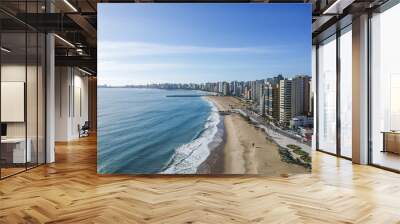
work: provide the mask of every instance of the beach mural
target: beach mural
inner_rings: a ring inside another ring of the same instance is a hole
[[[99,3],[98,8],[98,140],[97,170],[99,174],[256,174],[272,176],[287,176],[310,172],[314,101],[311,74],[311,6],[307,4],[153,4]]]

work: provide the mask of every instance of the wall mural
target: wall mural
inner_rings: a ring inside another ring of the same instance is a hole
[[[102,174],[255,174],[281,176],[311,172],[311,138],[313,131],[313,95],[311,84],[311,4],[120,4],[100,3],[98,9],[98,172]]]

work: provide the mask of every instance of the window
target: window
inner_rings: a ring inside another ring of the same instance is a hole
[[[336,126],[336,81],[336,36],[334,35],[319,45],[318,52],[318,90],[318,117],[317,115],[318,123],[318,149],[321,150],[332,153],[336,153],[336,136],[337,131]]]
[[[370,113],[371,127],[372,152],[370,156],[373,164],[397,170],[400,170],[400,102],[398,97],[400,96],[400,66],[398,54],[400,51],[400,35],[398,28],[398,21],[400,21],[400,4],[399,4],[379,14],[374,15],[371,20],[371,38],[372,42],[371,57],[372,61],[371,82],[371,109]]]
[[[349,26],[341,31],[340,42],[340,102],[340,154],[345,157],[352,158],[352,33],[351,26]]]

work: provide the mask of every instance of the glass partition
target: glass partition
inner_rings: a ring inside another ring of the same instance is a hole
[[[46,42],[45,35],[37,30],[0,12],[0,45],[1,49],[0,66],[0,88],[1,92],[0,103],[1,136],[0,153],[0,177],[1,179],[39,165],[45,163],[45,60],[46,56],[45,47]],[[43,12],[44,1],[21,2],[21,1],[16,4],[13,2],[6,3],[2,2],[0,6],[5,6],[16,9],[17,13],[39,13]],[[11,23],[16,23],[11,26],[8,25]]]
[[[1,175],[4,177],[26,170],[26,162],[30,162],[31,151],[27,148],[26,135],[27,131],[26,118],[26,78],[27,73],[26,60],[27,56],[26,47],[26,32],[17,32],[13,33],[1,33],[1,45],[2,49],[1,64],[1,104],[0,108],[1,112],[1,127],[2,131],[1,138]]]
[[[336,86],[336,36],[334,35],[323,42],[319,44],[318,51],[318,89],[323,91],[318,91],[318,117],[317,115],[318,123],[318,149],[324,151],[331,153],[336,153],[336,93],[337,95]]]
[[[376,165],[396,170],[400,170],[400,102],[399,98],[400,94],[400,65],[399,61],[400,43],[400,33],[398,27],[398,21],[400,21],[400,3],[382,13],[374,15],[371,20],[372,50],[371,94],[370,105],[371,133],[372,147],[371,162]]]

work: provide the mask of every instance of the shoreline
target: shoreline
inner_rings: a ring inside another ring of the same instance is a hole
[[[291,174],[304,173],[308,172],[306,168],[300,165],[286,162],[282,158],[280,147],[276,142],[271,139],[267,138],[264,131],[250,123],[237,113],[228,113],[224,115],[220,115],[224,124],[224,141],[217,147],[213,149],[207,159],[199,166],[198,173],[205,174],[256,174],[276,176],[286,176]],[[219,111],[228,111],[234,108],[240,107],[240,103],[236,98],[219,96],[205,96],[205,98],[210,101],[217,107]]]
[[[224,174],[224,147],[226,143],[226,132],[224,122],[224,115],[219,114],[220,120],[217,126],[217,132],[214,137],[213,141],[209,143],[208,147],[210,151],[208,156],[197,168],[196,174]],[[217,106],[210,100],[203,96],[202,99],[208,102],[214,107],[219,110]],[[216,143],[216,138],[221,138],[222,142]],[[215,143],[218,144],[215,146],[210,146]]]
[[[207,99],[202,98],[206,103],[210,104],[211,108],[210,114],[208,116],[203,125],[203,129],[190,141],[177,147],[173,155],[170,159],[158,173],[161,174],[184,174],[211,173],[215,170],[219,172],[215,167],[216,162],[215,159],[211,161],[210,159],[218,155],[218,158],[223,157],[218,154],[220,148],[224,141],[223,134],[224,133],[223,126],[223,122],[221,122],[221,116],[218,112],[218,108]],[[206,160],[211,165],[205,164]]]

